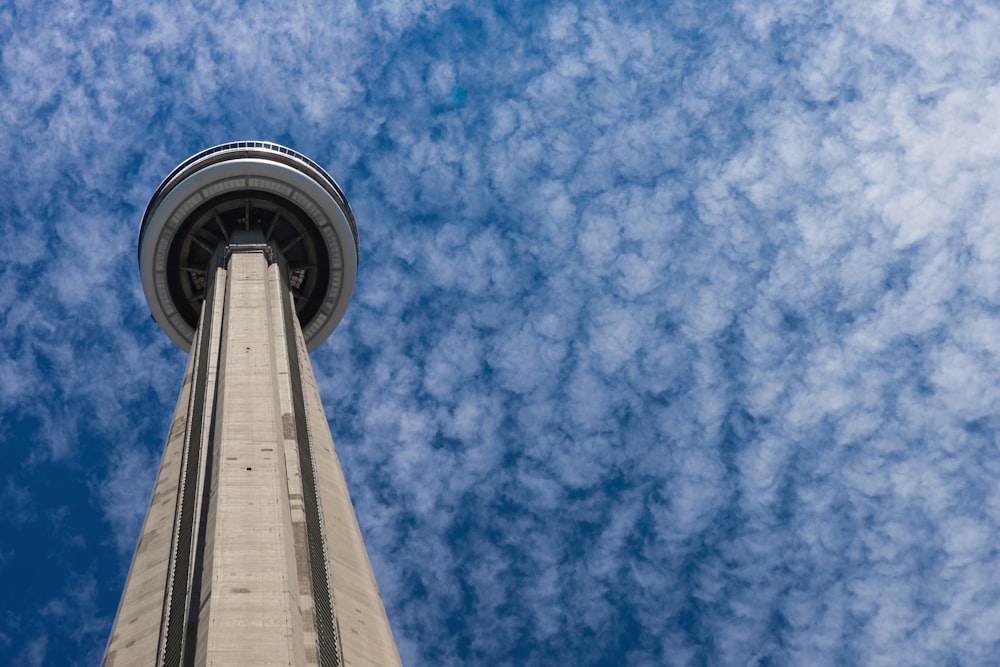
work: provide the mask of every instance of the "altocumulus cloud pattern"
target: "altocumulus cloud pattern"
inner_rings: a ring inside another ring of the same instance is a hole
[[[0,663],[14,665],[93,665],[100,659],[152,481],[185,360],[149,318],[136,269],[135,241],[141,211],[160,178],[181,159],[209,145],[246,137],[279,141],[319,160],[344,185],[359,220],[362,252],[358,291],[341,327],[312,357],[336,441],[404,661],[408,665],[992,665],[1000,654],[1000,188],[1000,12],[989,3],[885,2],[318,2],[13,2],[0,4],[0,585]]]

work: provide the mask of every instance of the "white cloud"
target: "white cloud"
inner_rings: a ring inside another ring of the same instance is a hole
[[[730,7],[577,4],[495,8],[440,2],[271,6],[110,5],[102,12],[68,1],[0,11],[0,135],[5,141],[0,260],[0,406],[11,497],[47,498],[27,482],[73,470],[106,523],[104,558],[122,560],[137,526],[184,362],[148,321],[133,264],[136,224],[149,193],[177,161],[210,143],[252,136],[285,140],[328,166],[349,192],[361,228],[362,264],[358,293],[340,329],[313,356],[344,466],[407,664],[610,663],[624,655],[635,664],[764,661],[817,664],[981,663],[994,654],[996,496],[994,487],[998,280],[995,185],[998,160],[996,9],[920,3],[736,3]],[[41,644],[6,628],[15,655],[57,662],[79,643],[54,624]],[[44,547],[69,554],[73,547],[50,536]],[[107,616],[116,592],[99,593]]]

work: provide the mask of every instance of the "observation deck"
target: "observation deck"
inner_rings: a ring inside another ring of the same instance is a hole
[[[344,314],[353,291],[358,267],[359,244],[353,213],[340,187],[322,167],[302,154],[281,145],[258,141],[224,143],[197,153],[177,166],[158,187],[145,210],[139,233],[138,260],[144,292],[153,318],[179,347],[189,352],[195,334],[207,285],[211,282],[219,253],[234,237],[260,233],[282,260],[307,347],[311,352],[332,332]]]

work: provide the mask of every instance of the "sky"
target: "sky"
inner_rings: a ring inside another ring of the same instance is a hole
[[[147,198],[175,164],[205,147],[241,138],[281,142],[317,160],[339,181],[354,208],[362,244],[357,289],[340,327],[310,356],[400,654],[407,665],[985,665],[1000,656],[1000,51],[1000,8],[988,2],[631,1],[470,2],[439,0],[368,2],[7,0],[0,4],[0,523],[0,665],[96,665],[100,660],[141,523],[186,359],[150,319],[137,271],[135,241]]]

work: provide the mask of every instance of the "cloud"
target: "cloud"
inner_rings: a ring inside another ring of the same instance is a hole
[[[67,613],[110,619],[183,369],[183,359],[149,320],[135,271],[134,234],[148,195],[179,160],[213,142],[259,136],[287,142],[325,164],[346,188],[360,224],[362,255],[357,294],[339,329],[312,358],[385,601],[407,664],[657,664],[774,662],[784,664],[982,663],[995,653],[995,495],[997,254],[997,58],[990,41],[1000,17],[993,8],[922,3],[782,3],[483,6],[435,2],[337,6],[91,5],[69,1],[0,11],[0,134],[6,146],[0,214],[0,424],[18,547],[1,550],[0,577],[14,604],[27,599],[15,573],[43,553],[81,565],[45,586],[46,612],[16,609],[20,625],[4,620],[3,649],[28,664],[93,653],[95,629],[74,637]],[[81,526],[65,535],[42,526],[49,515]],[[65,593],[88,580],[86,604]]]

